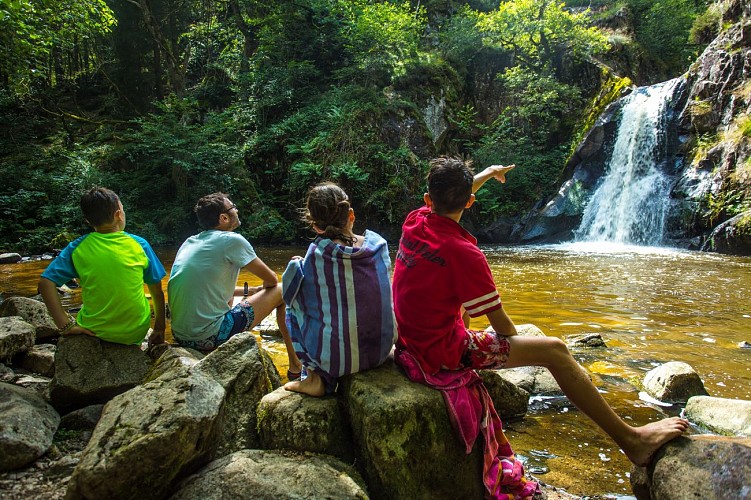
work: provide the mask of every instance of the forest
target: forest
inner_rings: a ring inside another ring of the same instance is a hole
[[[466,222],[480,228],[502,217],[517,217],[554,192],[565,161],[599,112],[627,86],[652,84],[681,74],[720,28],[714,3],[706,0],[599,0],[558,2],[549,0],[413,0],[407,1],[325,0],[0,0],[0,250],[33,253],[59,248],[87,229],[77,206],[81,191],[98,184],[119,192],[128,216],[128,229],[157,245],[175,245],[197,230],[192,208],[197,198],[213,191],[226,191],[239,207],[243,225],[239,231],[253,241],[279,244],[296,242],[306,231],[297,214],[308,187],[326,178],[340,183],[353,199],[359,230],[368,227],[396,237],[405,214],[421,202],[428,159],[444,153],[470,157],[478,169],[497,163],[518,165],[506,184],[484,187]]]

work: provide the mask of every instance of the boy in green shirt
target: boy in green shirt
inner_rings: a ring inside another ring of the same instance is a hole
[[[165,317],[165,300],[160,280],[167,274],[147,240],[123,231],[126,223],[125,212],[117,194],[108,189],[96,187],[83,194],[80,204],[84,216],[94,231],[77,239],[66,246],[41,275],[39,290],[50,313],[61,335],[84,334],[95,336],[106,341],[123,344],[140,344],[148,332],[151,316],[151,309],[142,287],[145,282],[153,299],[155,318],[153,332],[149,340],[149,346],[164,343]],[[71,318],[63,308],[56,288],[76,277],[81,284],[83,304],[76,318]]]

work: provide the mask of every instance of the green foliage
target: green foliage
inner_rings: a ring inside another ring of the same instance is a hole
[[[27,0],[3,0],[3,7],[0,11],[0,80],[6,81],[9,89],[20,95],[28,95],[34,85],[53,85],[59,77],[73,78],[80,72],[90,71],[94,67],[93,60],[84,59],[84,53],[90,51],[93,56],[95,44],[103,36],[109,33],[116,21],[111,10],[104,0],[49,0],[42,2]]]
[[[160,111],[135,120],[135,127],[124,132],[121,137],[122,144],[107,159],[107,177],[111,187],[133,206],[128,224],[133,231],[151,239],[154,245],[176,241],[196,230],[192,208],[199,197],[212,192],[221,191],[233,195],[249,181],[243,169],[232,116],[229,112],[202,112],[194,99],[172,96],[158,105]]]
[[[722,3],[717,2],[709,5],[707,9],[696,17],[690,29],[689,38],[690,42],[697,45],[706,44],[716,37],[722,28]]]
[[[590,27],[586,12],[573,13],[564,9],[565,4],[547,0],[516,0],[501,3],[497,11],[481,14],[477,27],[485,36],[487,42],[512,52],[525,68],[538,72],[549,71],[559,65],[564,56],[577,60],[581,60],[604,51],[608,48],[607,38],[598,28]]]
[[[705,11],[704,1],[696,0],[627,0],[627,4],[632,12],[632,16],[635,21],[636,40],[643,49],[647,57],[654,60],[666,68],[667,74],[677,74],[683,72],[697,54],[699,48],[688,40],[696,16]]]

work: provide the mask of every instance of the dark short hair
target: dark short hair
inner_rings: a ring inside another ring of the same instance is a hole
[[[346,192],[336,184],[331,182],[323,182],[310,189],[308,193],[303,218],[307,223],[314,225],[323,232],[320,236],[331,239],[340,239],[353,246],[355,240],[343,234],[349,218],[350,203]]]
[[[200,226],[205,229],[210,229],[216,227],[219,223],[219,218],[221,214],[226,212],[225,204],[229,198],[225,193],[219,192],[215,192],[199,199],[194,208],[194,211],[197,217]]]
[[[112,222],[116,211],[119,210],[119,199],[118,195],[109,189],[101,187],[94,187],[83,194],[80,200],[80,206],[84,216],[87,221],[91,226],[96,227]]]
[[[428,193],[432,201],[434,211],[438,213],[456,213],[463,209],[469,200],[472,192],[474,173],[471,167],[472,162],[458,157],[442,156],[431,160],[429,172],[427,176]]]

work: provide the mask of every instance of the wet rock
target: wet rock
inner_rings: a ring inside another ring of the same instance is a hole
[[[22,260],[22,256],[20,254],[16,253],[3,253],[1,254],[0,255],[0,264],[15,263],[19,262]]]
[[[88,335],[63,336],[59,341],[55,358],[55,371],[50,390],[50,396],[53,406],[63,412],[94,404],[105,403],[113,397],[126,391],[140,384],[151,365],[151,360],[138,346],[109,343]]]
[[[49,339],[58,337],[57,328],[44,303],[30,298],[22,297],[10,297],[3,302],[0,306],[0,316],[4,317],[11,316],[20,316],[26,322],[31,324],[35,328],[37,340]]]
[[[0,382],[0,471],[12,470],[26,465],[43,455],[50,447],[59,423],[60,417],[51,406],[32,390]]]
[[[597,333],[584,333],[586,334],[571,335],[566,337],[566,342],[569,347],[588,348],[592,348],[607,347],[601,335]]]
[[[739,341],[738,347],[742,349],[751,349],[751,343],[747,341],[741,341],[740,343]]]
[[[54,362],[56,346],[52,344],[38,344],[33,346],[30,350],[23,354],[18,363],[20,367],[31,372],[39,374],[51,378],[54,374]]]
[[[283,449],[326,454],[334,456],[348,463],[352,463],[354,459],[353,441],[350,427],[335,395],[318,398],[287,391],[281,387],[263,397],[258,407],[258,428],[261,444],[264,449]]]
[[[751,218],[751,210],[750,210],[737,215],[715,227],[712,231],[701,251],[715,251],[720,253],[736,255],[751,255],[751,234],[747,228],[749,218]]]
[[[696,396],[689,399],[685,408],[685,414],[687,419],[718,434],[751,436],[751,401],[745,400],[737,400],[705,396]]]
[[[218,500],[228,498],[251,498],[272,500],[284,498],[366,499],[368,496],[362,479],[354,468],[328,456],[311,454],[297,455],[282,454],[274,451],[254,450],[241,450],[211,463],[196,474],[186,479],[172,499],[177,500]]]
[[[451,425],[443,398],[440,392],[423,385],[411,382],[389,361],[380,367],[343,378],[340,387],[352,429],[358,463],[363,471],[372,498],[481,498],[483,494],[481,474],[482,464],[482,446],[475,445],[471,454],[467,455],[463,444]]]
[[[190,368],[184,367],[166,373],[156,379],[117,396],[107,404],[77,467],[71,477],[66,494],[67,499],[92,498],[128,499],[135,498],[164,498],[172,491],[174,484],[210,461],[215,451],[223,401],[225,392],[221,385],[204,374]]]
[[[681,500],[691,498],[700,498],[704,500],[725,500],[731,498],[747,498],[751,488],[751,438],[732,438],[702,435],[678,438],[669,442],[659,450],[648,467],[635,468],[631,475],[631,483],[633,491],[638,500]]]
[[[518,418],[522,417],[527,413],[529,397],[529,392],[504,378],[502,374],[502,370],[480,370],[479,373],[482,377],[483,381],[494,404],[494,406],[501,419]]]
[[[35,339],[35,330],[33,326],[25,321],[20,316],[12,316],[8,317],[0,317],[0,360],[9,360],[20,353],[28,351],[34,345]]]
[[[258,434],[256,408],[263,397],[280,386],[281,382],[278,372],[269,357],[263,355],[263,351],[259,346],[255,336],[250,332],[244,332],[231,338],[196,364],[194,371],[200,372],[216,380],[226,391],[223,422],[218,443],[218,456],[223,456],[243,449],[259,447],[260,441]]]
[[[85,407],[71,412],[63,416],[60,423],[60,428],[68,430],[93,430],[100,419],[104,406],[105,405],[99,404]]]
[[[708,395],[701,379],[694,369],[688,364],[681,362],[669,362],[655,368],[646,374],[643,381],[644,390],[653,397],[660,401],[678,403],[685,403],[690,397],[700,395]]]

